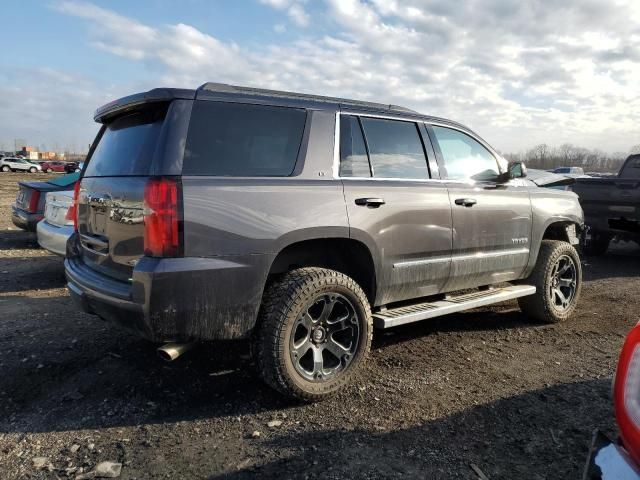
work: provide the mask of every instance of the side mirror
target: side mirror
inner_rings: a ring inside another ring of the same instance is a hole
[[[527,169],[525,164],[522,162],[515,161],[517,162],[509,162],[507,169],[509,179],[523,178],[527,176]]]

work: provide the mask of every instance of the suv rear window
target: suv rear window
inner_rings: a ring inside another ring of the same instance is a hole
[[[196,101],[192,111],[183,164],[183,175],[236,176],[289,176],[293,171],[301,143],[307,112],[303,109],[206,101]]]
[[[148,175],[157,145],[166,111],[166,104],[161,108],[146,109],[117,118],[107,125],[90,159],[84,176],[111,176]]]

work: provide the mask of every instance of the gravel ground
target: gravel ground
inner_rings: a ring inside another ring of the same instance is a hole
[[[615,436],[609,386],[624,335],[639,318],[640,256],[632,246],[618,245],[606,256],[584,263],[586,280],[578,312],[571,320],[559,325],[540,325],[523,318],[514,301],[375,334],[372,354],[362,374],[345,392],[326,402],[308,406],[287,401],[261,384],[252,372],[247,346],[241,343],[203,345],[171,364],[161,363],[151,345],[75,309],[65,289],[62,260],[38,248],[34,235],[17,230],[10,221],[10,205],[15,197],[17,179],[47,178],[43,175],[0,174],[0,478],[77,478],[105,460],[122,464],[121,478],[391,478],[477,479],[472,463],[490,479],[579,479],[594,427]]]

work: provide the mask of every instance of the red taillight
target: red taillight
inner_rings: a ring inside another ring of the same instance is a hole
[[[623,443],[625,447],[637,465],[640,465],[640,323],[630,332],[625,341],[620,356],[614,384],[614,405],[616,417]]]
[[[35,213],[38,211],[38,207],[40,196],[40,191],[34,190],[33,190],[30,197],[28,211],[31,213]]]
[[[178,217],[179,211],[178,201],[179,193],[178,183],[174,179],[159,178],[149,179],[145,187],[144,196],[144,252],[146,256],[163,257],[174,257],[179,255],[179,221]]]
[[[74,186],[74,190],[73,201],[72,205],[70,206],[65,217],[66,220],[72,220],[74,225],[74,230],[78,232],[78,202],[80,186],[80,181],[77,181]]]

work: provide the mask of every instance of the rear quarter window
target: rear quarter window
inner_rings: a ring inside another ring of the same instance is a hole
[[[187,139],[182,174],[187,175],[232,176],[288,176],[293,172],[300,147],[307,115],[306,110],[294,108],[206,101],[196,101],[193,108]]]

